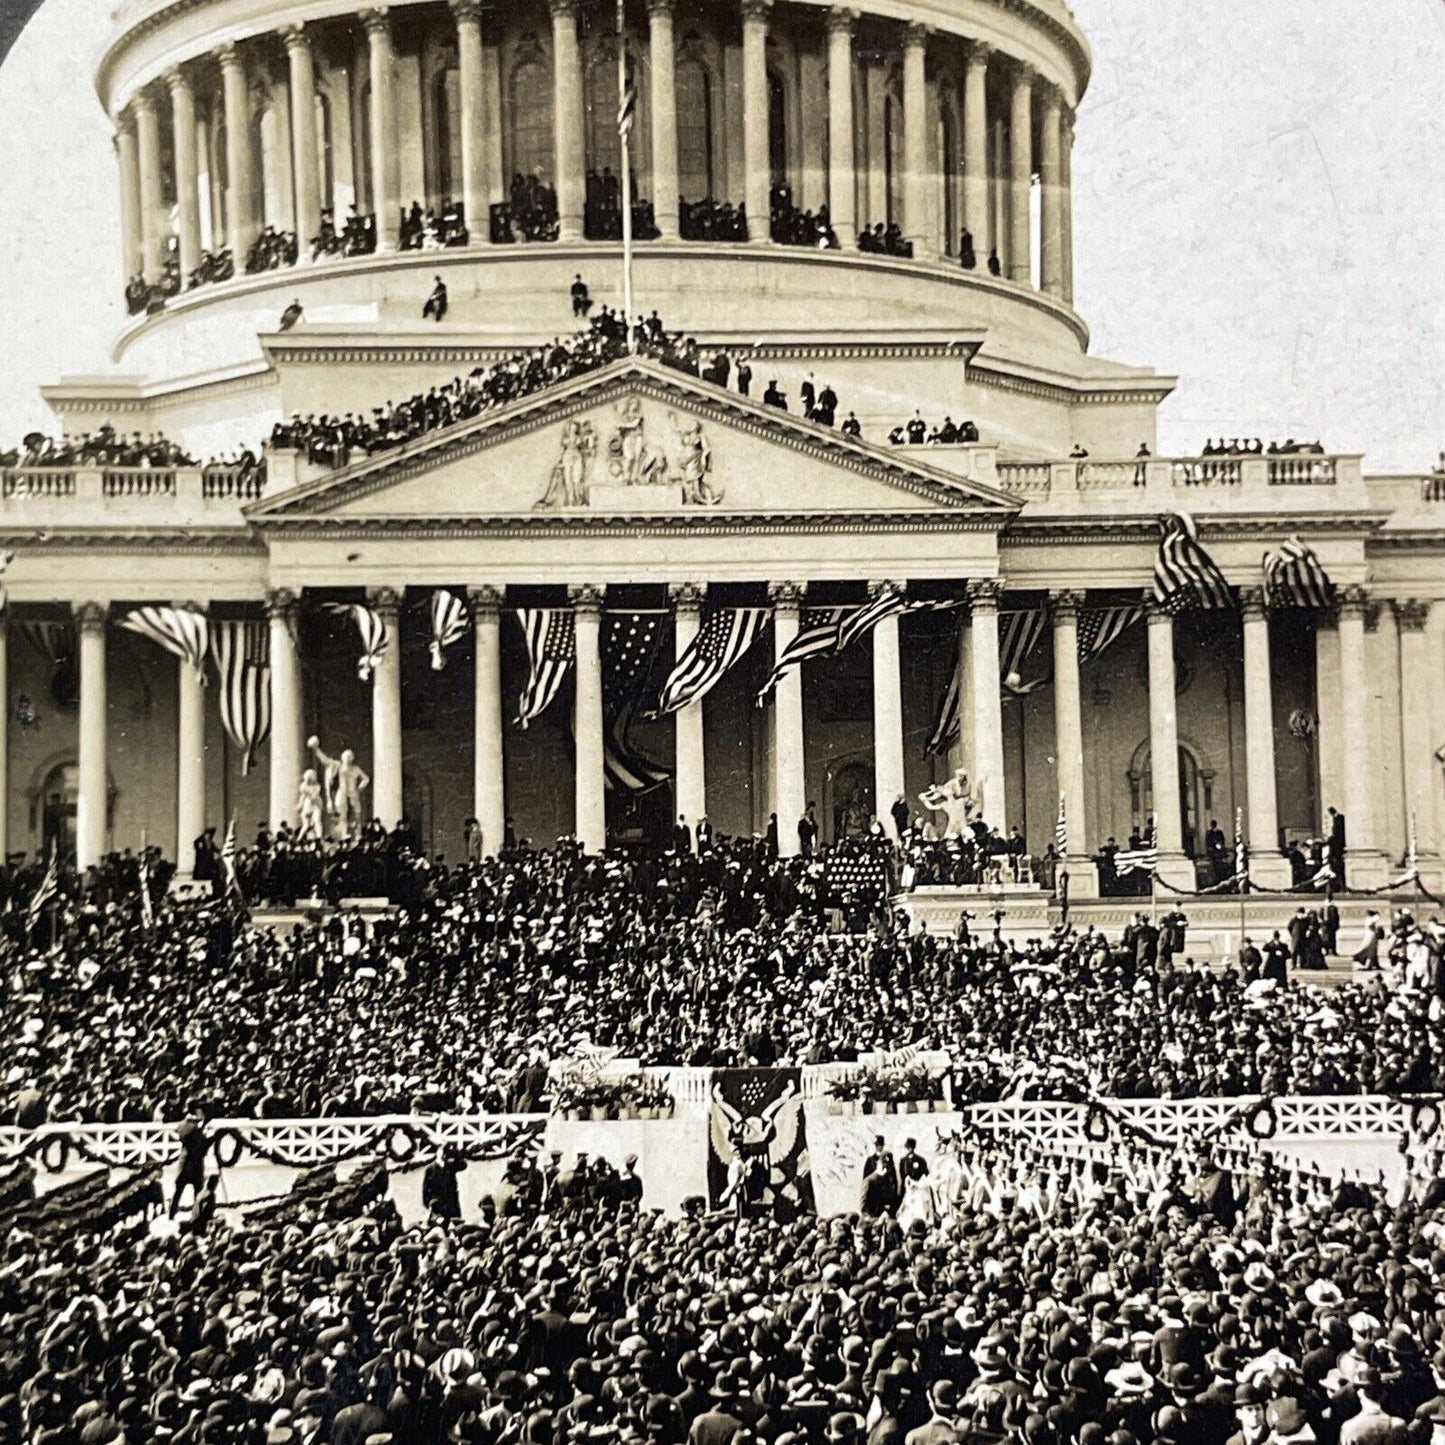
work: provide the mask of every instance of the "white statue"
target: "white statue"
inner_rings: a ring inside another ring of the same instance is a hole
[[[683,503],[695,505],[713,505],[722,501],[722,492],[714,487],[709,479],[712,463],[710,447],[702,431],[701,423],[695,418],[679,419],[674,413],[668,413],[680,443],[676,478],[681,482]]]
[[[324,837],[324,803],[322,786],[315,769],[307,768],[303,773],[298,787],[297,810],[298,835],[303,839],[319,841]]]
[[[626,485],[656,485],[667,482],[667,459],[646,441],[645,422],[639,397],[627,397],[619,404],[617,430],[609,443],[610,467],[613,477]]]
[[[369,775],[357,764],[353,750],[343,749],[338,759],[322,752],[317,738],[313,735],[307,739],[307,746],[322,766],[323,786],[328,809],[335,819],[335,836],[340,839],[350,839],[359,835],[362,818],[361,793],[370,785]]]
[[[589,475],[596,448],[596,436],[592,423],[585,421],[567,421],[563,427],[558,460],[554,466],[544,495],[536,504],[538,509],[587,506],[590,499]]]
[[[971,788],[966,770],[959,768],[952,777],[941,784],[931,786],[918,795],[921,803],[931,811],[945,813],[944,839],[961,836],[976,817],[981,817],[983,809],[983,786],[981,781]]]

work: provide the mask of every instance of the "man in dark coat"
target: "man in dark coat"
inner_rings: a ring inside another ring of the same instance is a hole
[[[887,1149],[884,1136],[875,1136],[873,1153],[868,1156],[863,1167],[863,1187],[861,1211],[865,1216],[877,1218],[896,1212],[900,1196],[897,1170],[893,1156]]]

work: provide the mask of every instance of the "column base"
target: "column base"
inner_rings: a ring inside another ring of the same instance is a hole
[[[1346,880],[1344,891],[1381,887],[1402,871],[1391,868],[1389,859],[1378,851],[1361,849],[1347,849],[1345,866]]]
[[[1193,859],[1182,851],[1168,852],[1161,850],[1158,855],[1157,873],[1159,881],[1158,893],[1161,898],[1172,894],[1171,887],[1192,891],[1198,888],[1198,878]]]
[[[680,240],[680,225],[676,219],[654,216],[654,221],[657,226],[659,234],[657,239],[664,242],[672,242]]]
[[[1090,858],[1071,858],[1060,862],[1057,872],[1067,873],[1069,880],[1068,896],[1071,903],[1097,900],[1100,896],[1098,867]]]
[[[1289,890],[1294,882],[1289,860],[1278,854],[1265,854],[1249,858],[1248,870],[1250,881],[1261,888],[1276,890]]]
[[[585,239],[582,217],[561,217],[559,221],[558,241],[564,243],[570,243],[579,242]]]

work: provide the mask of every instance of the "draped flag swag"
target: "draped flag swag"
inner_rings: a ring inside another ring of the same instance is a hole
[[[147,606],[131,610],[120,622],[120,626],[150,640],[175,656],[205,677],[204,666],[209,649],[209,626],[206,618],[198,612],[176,607]]]
[[[542,609],[518,609],[517,617],[525,639],[529,663],[528,679],[520,695],[516,723],[524,729],[550,705],[575,661],[575,619],[571,608],[546,608]]]
[[[1192,608],[1221,609],[1233,606],[1233,597],[1228,583],[1199,540],[1196,523],[1188,513],[1178,512],[1161,518],[1161,538],[1154,566],[1153,599],[1161,606],[1174,613]]]
[[[663,686],[656,711],[656,715],[667,715],[703,698],[747,652],[770,617],[770,609],[757,607],[717,608],[705,617],[695,638],[675,665]]]
[[[757,696],[757,706],[763,706],[785,674],[809,659],[834,653],[839,650],[839,639],[844,620],[860,609],[851,607],[832,607],[806,610],[801,618],[798,632],[785,648]]]
[[[442,671],[445,666],[445,650],[465,637],[468,629],[468,613],[466,605],[453,593],[445,589],[439,589],[432,594],[430,605],[431,637],[429,648],[432,671]]]
[[[1270,606],[1322,610],[1330,606],[1334,597],[1334,587],[1315,552],[1292,533],[1276,550],[1265,553],[1263,560],[1264,588],[1266,601]]]
[[[328,602],[323,604],[324,610],[336,615],[350,618],[356,624],[361,642],[361,651],[357,665],[357,674],[362,683],[370,683],[391,640],[386,623],[378,612],[365,604]]]
[[[902,592],[892,587],[885,587],[872,601],[853,612],[839,624],[836,650],[841,652],[874,629],[885,618],[902,613],[908,608],[907,599]]]
[[[1077,650],[1081,665],[1098,659],[1136,623],[1144,616],[1143,608],[1136,602],[1098,607],[1086,607],[1079,611],[1077,630],[1078,639]]]
[[[259,622],[233,621],[210,623],[210,648],[219,678],[218,699],[221,721],[227,735],[240,751],[242,775],[248,774],[259,746],[269,737],[271,722],[269,647],[266,625]]]
[[[655,666],[663,635],[663,613],[607,613],[602,643],[605,780],[609,787],[633,794],[643,794],[669,780],[672,772],[644,756],[632,743],[630,733]]]

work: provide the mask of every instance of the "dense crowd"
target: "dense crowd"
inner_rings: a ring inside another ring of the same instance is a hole
[[[1413,960],[1406,987],[1387,987],[1383,973],[1323,995],[1250,972],[1195,967],[1179,914],[1167,938],[1145,919],[1114,940],[1092,929],[1063,931],[1016,948],[967,918],[954,938],[910,930],[887,912],[885,871],[835,873],[831,856],[777,860],[763,841],[715,841],[702,854],[588,858],[567,846],[452,866],[412,853],[403,835],[378,835],[357,847],[300,848],[284,838],[242,853],[240,871],[252,893],[296,892],[388,894],[400,906],[370,927],[353,913],[284,934],[245,926],[224,899],[184,902],[162,896],[162,869],[151,869],[153,920],[148,926],[137,902],[138,860],[120,858],[26,929],[27,874],[8,879],[0,962],[8,981],[0,1017],[9,1062],[0,1108],[66,1118],[341,1115],[420,1109],[511,1109],[541,1096],[547,1065],[587,1044],[613,1046],[651,1066],[832,1061],[909,1044],[950,1051],[965,1097],[1049,1096],[1063,1089],[1120,1097],[1383,1093],[1438,1087],[1445,1064],[1440,930],[1402,916],[1380,941],[1381,962]]]
[[[888,1215],[736,1219],[698,1203],[673,1219],[655,1214],[606,1164],[516,1156],[477,1216],[459,1219],[454,1190],[436,1189],[427,1219],[404,1223],[376,1166],[337,1184],[326,1170],[302,1177],[290,1196],[235,1216],[206,1195],[183,1227],[155,1220],[155,1181],[9,1208],[0,1283],[0,1435],[32,1445],[177,1440],[259,1445],[443,1445],[447,1443],[686,1445],[1228,1445],[1430,1445],[1445,1431],[1445,1237],[1439,1184],[1417,1186],[1398,1204],[1357,1181],[1338,1185],[1239,1152],[1117,1150],[1105,1166],[979,1139],[933,1160],[942,1214],[906,1225]]]
[[[358,214],[353,208],[340,231],[336,228],[334,210],[325,207],[321,213],[318,234],[310,240],[313,260],[325,257],[371,254],[376,250],[375,216]]]
[[[191,467],[199,464],[183,448],[158,432],[146,436],[138,432],[127,435],[106,423],[92,432],[71,434],[56,438],[38,432],[27,434],[20,446],[0,453],[0,466],[11,468],[82,466],[148,467],[159,468]]]
[[[720,201],[708,196],[696,201],[681,200],[679,206],[679,231],[682,239],[704,241],[745,241],[749,238],[746,205]]]
[[[798,207],[793,200],[791,188],[784,184],[774,184],[770,194],[770,235],[773,242],[816,249],[838,249],[839,243],[831,224],[828,209],[825,204],[816,212]]]

